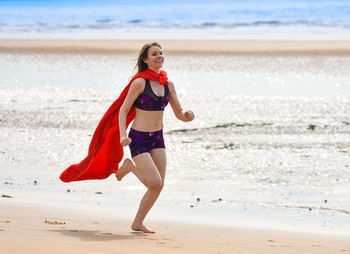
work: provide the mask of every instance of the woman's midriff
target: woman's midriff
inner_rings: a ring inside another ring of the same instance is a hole
[[[132,125],[132,127],[134,130],[146,132],[154,132],[163,129],[163,117],[164,111],[148,111],[142,110],[135,108],[136,112],[135,119]]]

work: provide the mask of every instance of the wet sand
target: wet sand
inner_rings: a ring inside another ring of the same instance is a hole
[[[204,223],[200,225],[182,224],[175,224],[170,216],[167,222],[153,221],[147,221],[149,226],[157,231],[157,235],[148,235],[130,232],[130,221],[118,217],[92,216],[80,215],[75,211],[63,208],[55,208],[43,206],[31,207],[5,197],[0,199],[0,245],[3,253],[131,253],[135,252],[148,253],[333,253],[350,253],[349,236],[340,236],[333,234],[311,234],[296,232],[278,231],[247,228],[209,226]],[[197,54],[204,55],[208,54],[257,55],[346,55],[350,55],[350,43],[346,41],[218,41],[173,40],[160,42],[167,54]],[[0,40],[0,53],[26,54],[30,53],[51,54],[106,54],[135,53],[145,41],[137,40],[131,41],[119,40]],[[44,162],[37,163],[35,155],[33,160],[24,161],[21,165],[30,164],[34,160],[38,172],[44,172],[48,163]],[[34,118],[23,118],[24,125],[19,127],[27,127],[41,117],[36,113]],[[16,133],[13,122],[22,122],[13,118],[7,121],[3,121],[2,125],[9,128]],[[48,144],[44,142],[41,149],[36,142],[37,149],[41,151],[50,150]],[[57,124],[60,119],[54,121],[54,127],[59,130],[66,125]],[[21,106],[20,102],[14,100],[10,106]],[[23,153],[28,155],[29,147],[24,146]],[[51,168],[64,168],[56,162]],[[7,159],[6,154],[13,154],[4,149],[3,156]],[[23,98],[29,98],[27,89],[24,93]],[[44,121],[53,120],[43,115]],[[86,119],[81,119],[82,123],[87,126]],[[92,129],[95,123],[90,123],[88,128]],[[18,168],[18,162],[14,160],[13,165]],[[70,125],[65,118],[62,123]],[[52,154],[48,153],[48,158],[52,159]],[[42,127],[45,122],[38,121]],[[26,142],[28,146],[32,146],[30,142]],[[56,148],[58,143],[52,143]],[[62,158],[60,153],[59,159],[60,163]],[[25,189],[30,193],[27,185]],[[39,155],[35,150],[33,154]],[[85,148],[88,145],[80,145]],[[24,131],[19,128],[18,132]]]

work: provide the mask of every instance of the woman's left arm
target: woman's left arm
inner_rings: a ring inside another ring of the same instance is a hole
[[[174,84],[171,82],[170,81],[168,85],[169,89],[169,102],[176,117],[180,120],[186,122],[192,121],[195,117],[193,112],[190,110],[184,111],[178,99]]]

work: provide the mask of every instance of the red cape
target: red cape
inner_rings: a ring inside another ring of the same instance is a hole
[[[78,181],[92,179],[106,179],[110,174],[115,173],[118,169],[119,164],[122,159],[124,154],[122,145],[120,143],[120,137],[118,120],[119,118],[119,110],[128,94],[129,88],[133,81],[138,78],[142,78],[152,80],[157,80],[162,84],[166,85],[168,84],[166,72],[161,70],[159,74],[149,69],[135,75],[124,89],[119,97],[109,108],[100,121],[95,131],[90,144],[87,157],[77,164],[74,164],[69,167],[60,175],[60,179],[64,182]],[[135,119],[135,108],[132,107],[127,116],[126,123],[126,127]]]

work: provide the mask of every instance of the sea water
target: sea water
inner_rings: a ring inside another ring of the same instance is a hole
[[[169,105],[165,112],[165,134],[168,162],[165,189],[148,218],[199,223],[274,228],[303,231],[349,233],[350,223],[350,125],[349,58],[338,56],[297,56],[293,57],[263,56],[203,56],[186,54],[182,55],[166,55],[165,66],[170,78],[174,82],[183,108],[194,110],[196,118],[193,122],[184,123],[176,119]],[[110,55],[98,54],[2,54],[0,56],[0,172],[0,194],[12,195],[14,201],[45,204],[77,209],[85,213],[98,213],[104,216],[125,216],[131,220],[145,189],[133,175],[127,175],[122,182],[117,182],[114,176],[102,181],[87,181],[64,184],[58,178],[59,174],[71,164],[79,162],[85,157],[94,129],[105,111],[116,98],[131,76],[135,57],[131,54]],[[131,156],[126,148],[126,156]]]
[[[98,1],[86,0],[63,1],[59,0],[46,1],[42,0],[0,0],[0,38],[86,38],[101,39],[105,38],[144,39],[262,39],[320,39],[324,40],[333,39],[350,39],[350,2],[345,0],[283,0],[279,1],[271,0],[240,0],[234,1],[226,0],[212,1],[206,0],[188,1],[180,0],[148,1],[102,0]]]

